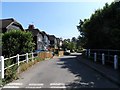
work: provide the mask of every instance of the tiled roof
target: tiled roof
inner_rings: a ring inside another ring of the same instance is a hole
[[[11,17],[10,19],[4,19],[0,20],[0,22],[2,25],[0,28],[5,28],[14,21]]]
[[[28,31],[33,32],[31,33],[35,36],[37,36],[38,33],[42,34],[43,37],[43,33],[41,33],[39,29],[25,29]]]
[[[14,22],[14,25],[19,26],[21,30],[24,30],[22,26],[22,25],[12,18],[8,18],[10,19],[0,19],[0,24],[1,22],[0,26],[1,24],[0,28],[3,28],[1,29],[5,28],[13,22]]]
[[[53,35],[48,35],[49,39],[50,40],[54,40],[56,37]]]
[[[44,31],[41,31],[42,34],[47,36],[49,39],[49,35]]]

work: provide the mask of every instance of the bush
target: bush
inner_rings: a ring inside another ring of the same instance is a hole
[[[4,57],[8,57],[13,56],[17,54],[29,53],[29,52],[33,51],[35,43],[34,45],[33,41],[33,37],[31,33],[29,32],[24,32],[20,30],[12,30],[10,31],[5,33],[2,37],[2,52],[4,53],[2,53]]]
[[[5,84],[17,79],[18,79],[17,71],[18,67],[19,66],[15,65],[14,66],[9,68],[5,70],[5,77],[2,81],[2,85],[6,85]]]

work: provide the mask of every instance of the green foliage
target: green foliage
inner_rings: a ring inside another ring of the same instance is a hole
[[[0,57],[2,54],[2,35],[4,34],[0,33]]]
[[[5,72],[5,80],[6,80],[9,81],[7,80],[11,81],[18,78],[17,73],[18,66],[16,65],[12,66],[14,67],[8,68]]]
[[[34,47],[34,45],[32,35],[30,32],[24,32],[20,30],[12,30],[10,31],[5,33],[2,37],[2,42],[3,46],[2,47],[3,54],[6,58],[7,57],[13,56],[17,54],[22,54],[27,52],[28,53],[32,51],[33,51]]]
[[[77,46],[76,42],[77,44],[77,40],[74,36],[71,40],[69,39],[64,39],[62,49],[63,47],[64,51],[66,50],[70,50],[72,52],[76,50],[77,48],[76,44]]]
[[[8,59],[4,61],[4,66],[5,68],[13,64],[14,64],[13,59]]]
[[[4,81],[2,83],[3,85],[12,81],[18,79],[17,71],[18,69],[18,65],[15,65],[11,67],[6,69],[5,72],[5,78],[1,81]],[[13,64],[13,62],[10,58],[9,60],[6,60],[5,63],[5,67],[7,67]]]
[[[101,9],[96,10],[94,14],[91,15],[90,19],[85,19],[82,21],[81,19],[79,25],[78,27],[77,25],[77,28],[80,32],[79,42],[81,42],[81,47],[87,48],[98,49],[120,49],[120,20],[120,2],[114,2],[109,5],[106,3],[104,7]]]
[[[15,65],[11,67],[6,69],[5,72],[5,76],[4,77],[6,78],[2,79],[2,85],[6,85],[5,84],[10,82],[16,79],[18,79],[17,71],[18,69],[18,65]],[[13,61],[10,59],[9,59],[5,61],[5,68],[13,64]]]

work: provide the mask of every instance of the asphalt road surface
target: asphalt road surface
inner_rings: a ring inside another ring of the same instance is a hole
[[[64,56],[59,58],[55,58],[48,60],[42,61],[33,66],[26,71],[21,74],[19,79],[14,81],[10,83],[3,87],[6,88],[115,88],[119,87],[95,71],[81,63],[76,59],[76,56],[79,54],[73,54],[75,55],[68,56]]]

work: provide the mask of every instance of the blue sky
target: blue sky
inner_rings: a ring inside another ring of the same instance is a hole
[[[43,31],[44,31],[49,34],[53,34],[57,37],[68,38],[74,37],[78,37],[79,33],[76,27],[78,24],[80,19],[82,19],[89,18],[94,11],[99,8],[101,8],[104,6],[105,2],[2,2],[2,18],[13,18],[22,24],[25,29],[29,26],[28,25],[33,23],[34,24],[36,28],[38,28]]]

